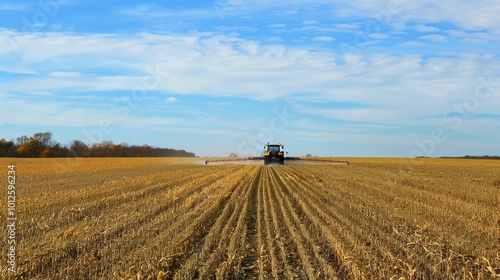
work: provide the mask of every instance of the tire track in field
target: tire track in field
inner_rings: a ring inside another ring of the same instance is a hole
[[[333,266],[333,262],[334,258],[332,253],[328,253],[328,249],[325,245],[324,237],[316,230],[316,226],[311,223],[309,219],[304,218],[305,214],[299,204],[297,204],[290,192],[289,182],[282,177],[283,169],[279,168],[274,171],[275,179],[279,187],[277,188],[279,195],[279,201],[286,213],[285,217],[293,235],[293,239],[300,253],[300,258],[307,268],[306,272],[309,279],[315,278],[330,279],[335,279],[339,276]]]
[[[267,211],[265,226],[267,230],[267,247],[271,253],[271,270],[273,278],[278,279],[292,279],[302,274],[301,263],[296,260],[296,256],[298,255],[296,248],[292,246],[288,243],[291,239],[288,232],[289,230],[283,222],[284,221],[283,214],[278,204],[275,189],[278,187],[272,177],[272,167],[264,167],[264,176],[262,180],[262,186],[264,195],[263,199],[263,203]]]
[[[204,243],[198,258],[201,268],[198,275],[200,279],[206,279],[215,276],[218,278],[224,278],[231,274],[237,278],[242,273],[238,269],[244,256],[244,250],[245,246],[244,241],[246,231],[245,224],[245,220],[249,203],[248,198],[250,194],[255,177],[254,173],[258,172],[258,169],[252,167],[247,174],[238,184],[225,207],[217,218],[217,220],[209,233],[204,239]],[[230,272],[228,267],[233,268]]]
[[[286,258],[283,257],[283,250],[277,242],[276,236],[279,236],[275,214],[272,210],[272,201],[269,194],[269,172],[267,167],[263,167],[262,175],[259,187],[259,198],[258,196],[259,211],[258,222],[260,231],[259,244],[262,249],[260,264],[260,277],[277,279],[290,278],[285,276],[284,272],[289,270],[288,264],[286,264]]]
[[[259,253],[258,226],[258,214],[259,210],[258,197],[258,191],[263,169],[259,167],[258,173],[253,179],[247,202],[248,204],[245,220],[246,225],[245,238],[245,248],[246,250],[244,259],[242,260],[241,267],[245,279],[258,279],[259,273]]]
[[[343,247],[350,247],[356,245],[357,239],[353,237],[351,232],[346,232],[344,229],[349,227],[349,223],[345,219],[342,213],[333,210],[337,206],[333,204],[326,204],[321,201],[324,194],[316,191],[312,183],[299,177],[294,170],[286,169],[282,169],[283,177],[286,177],[288,184],[284,183],[290,188],[290,193],[288,196],[303,214],[302,216],[311,229],[310,237],[319,234],[324,242],[322,250],[326,251],[325,259],[330,260],[331,264],[338,273],[341,278],[350,277],[358,270],[350,261],[347,257],[348,252],[344,252]],[[328,247],[324,249],[325,243]]]
[[[270,251],[267,242],[267,235],[268,237],[267,227],[265,227],[266,221],[266,207],[263,199],[264,197],[262,183],[261,183],[264,179],[263,174],[264,170],[262,167],[260,170],[260,179],[257,188],[257,241],[258,245],[257,250],[259,258],[258,262],[259,266],[259,273],[260,279],[265,278],[269,278],[270,274],[271,266],[271,261],[273,258],[269,255],[275,253]]]
[[[235,279],[242,278],[249,279],[248,275],[243,274],[246,272],[242,269],[243,259],[247,256],[248,252],[246,252],[246,242],[248,231],[248,226],[247,222],[251,204],[250,198],[258,182],[259,176],[259,167],[254,167],[252,173],[244,179],[244,180],[240,185],[245,186],[244,191],[235,203],[238,205],[242,205],[235,230],[233,230],[232,238],[231,238],[227,247],[226,260],[220,264],[217,270],[216,278],[221,279],[225,278],[230,279]],[[251,240],[251,235],[249,237]]]
[[[285,249],[287,252],[287,261],[294,270],[293,273],[293,277],[303,279],[307,278],[311,279],[315,278],[317,265],[313,264],[314,260],[310,256],[306,249],[304,245],[304,237],[295,223],[292,222],[289,205],[285,203],[286,199],[283,195],[282,192],[283,185],[279,183],[279,177],[275,167],[269,170],[270,172],[270,178],[272,185],[273,196],[279,210],[280,217],[279,218],[282,222],[281,224],[283,228],[283,236],[278,237],[284,245]]]
[[[220,226],[222,219],[230,217],[227,215],[232,213],[228,209],[234,209],[234,205],[230,201],[241,191],[240,182],[235,182],[248,171],[243,167],[236,172],[232,172],[218,182],[222,187],[218,191],[219,193],[215,201],[211,203],[205,203],[201,202],[200,205],[205,209],[199,213],[200,217],[194,217],[195,221],[189,224],[183,225],[181,230],[176,234],[163,235],[168,248],[182,248],[181,252],[174,254],[174,261],[169,261],[170,257],[166,257],[167,263],[162,267],[169,273],[167,279],[190,279],[198,277],[200,272],[197,267],[202,264],[202,258],[205,262],[207,258],[203,256],[203,249],[214,243],[213,236],[221,233]]]
[[[329,254],[324,241],[313,229],[313,225],[304,223],[303,218],[304,214],[301,209],[297,207],[288,188],[288,183],[282,176],[281,167],[261,167],[260,177],[254,193],[256,197],[255,210],[249,207],[248,211],[255,211],[256,217],[256,229],[249,233],[255,232],[254,242],[246,242],[255,248],[254,243],[258,243],[256,254],[251,257],[247,256],[244,263],[250,260],[258,260],[258,271],[255,269],[255,274],[247,275],[248,279],[265,279],[269,278],[278,279],[337,279],[338,275],[333,260],[333,254]],[[250,230],[254,221],[250,221],[247,226]],[[253,201],[253,197],[249,195],[249,201]]]

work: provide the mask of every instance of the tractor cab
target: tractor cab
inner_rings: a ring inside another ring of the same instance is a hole
[[[275,151],[280,152],[282,148],[282,146],[278,144],[274,145],[275,144],[271,145],[268,145],[267,147],[267,151]]]

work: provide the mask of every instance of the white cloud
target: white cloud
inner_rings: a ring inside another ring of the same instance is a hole
[[[432,35],[428,35],[417,37],[421,40],[428,40],[438,42],[446,42],[447,40],[447,38],[445,36],[437,34],[430,34]]]
[[[421,42],[415,41],[407,41],[409,42],[405,42],[400,44],[401,46],[410,47],[418,47],[425,46],[425,44]]]
[[[195,19],[205,19],[216,18],[219,16],[224,16],[224,13],[232,12],[230,10],[218,9],[215,6],[214,9],[174,9],[176,10],[166,8],[161,5],[151,4],[142,4],[134,7],[123,8],[117,12],[120,15],[130,17],[135,17],[147,19],[166,19],[164,18],[173,19],[180,19],[180,20],[188,18]]]
[[[500,36],[500,26],[498,16],[500,12],[500,3],[496,0],[484,0],[479,3],[467,0],[445,0],[437,2],[432,0],[412,1],[405,0],[401,1],[373,0],[374,1],[354,0],[348,2],[325,0],[287,0],[271,2],[260,0],[255,1],[245,1],[225,2],[226,6],[221,11],[217,11],[217,7],[213,8],[180,10],[170,10],[158,5],[142,5],[121,10],[121,15],[133,16],[143,19],[163,19],[196,20],[221,17],[217,14],[223,13],[222,18],[232,16],[241,19],[263,15],[270,10],[279,15],[286,16],[299,14],[303,8],[313,10],[319,5],[329,5],[332,14],[340,19],[380,19],[397,30],[407,29],[406,23],[414,22],[419,23],[412,27],[419,32],[438,32],[437,28],[429,25],[449,22],[462,29],[475,30],[488,30]]]
[[[13,3],[9,3],[3,2],[5,3],[0,3],[0,11],[10,11],[23,10],[28,8],[29,6],[25,4]]]
[[[500,14],[500,2],[493,0],[486,0],[478,2],[463,0],[446,0],[437,2],[430,0],[424,0],[420,1],[405,1],[401,4],[405,12],[397,14],[397,18],[405,20],[406,22],[413,21],[419,22],[438,23],[448,21],[458,26],[462,29],[477,30],[481,30],[485,29],[494,32],[498,35],[500,34],[500,28],[499,19],[497,15]]]
[[[461,30],[446,30],[445,33],[446,33],[450,36],[458,39],[463,43],[469,43],[486,44],[494,41],[499,39],[487,32],[469,32]]]
[[[273,28],[286,28],[286,25],[284,24],[271,24],[269,25],[268,26],[268,27]]]
[[[368,36],[371,38],[377,40],[384,40],[389,38],[390,37],[386,34],[380,33],[373,33]]]
[[[167,97],[165,101],[167,103],[175,103],[180,102],[180,100],[174,97]]]
[[[423,32],[438,32],[428,24],[436,24],[444,22],[450,22],[458,26],[462,29],[477,30],[488,30],[495,33],[497,36],[500,35],[500,26],[498,14],[500,14],[500,2],[496,0],[484,0],[480,2],[465,0],[445,0],[437,2],[433,0],[410,1],[408,0],[398,1],[376,0],[372,1],[356,0],[345,2],[322,0],[316,0],[312,2],[307,0],[292,0],[278,1],[273,4],[262,0],[238,6],[238,12],[251,12],[283,6],[303,6],[311,4],[326,4],[334,5],[333,12],[338,18],[354,18],[369,19],[384,18],[383,16],[390,15],[389,19],[387,23],[397,30],[401,30],[406,29],[405,23],[414,22],[420,23],[415,27]]]
[[[297,10],[287,9],[285,10],[283,10],[282,13],[284,15],[293,15],[298,13],[298,11]]]
[[[483,44],[487,44],[491,41],[483,39],[470,38],[466,38],[464,39],[459,40],[460,43],[469,44],[476,44],[480,45]]]
[[[391,28],[397,31],[399,31],[406,30],[408,27],[405,22],[397,21],[392,22],[392,20],[389,24]]]
[[[325,42],[331,42],[335,40],[335,38],[330,36],[316,36],[312,38],[314,40],[312,41]]]
[[[234,104],[231,102],[227,102],[223,101],[219,102],[213,101],[209,101],[205,104],[211,105],[226,106],[230,106]]]
[[[331,31],[342,32],[351,32],[354,30],[358,30],[359,28],[359,26],[354,24],[334,24],[333,26],[334,28],[335,29]]]
[[[438,32],[441,30],[435,27],[419,24],[420,25],[415,25],[410,27],[412,28],[419,32],[432,33]]]
[[[302,109],[302,113],[306,113],[310,115],[315,115],[319,116],[333,119],[350,121],[357,122],[378,122],[387,123],[387,120],[391,119],[395,119],[397,116],[397,112],[389,109],[376,109],[372,108],[364,109],[328,109],[309,108],[305,109]]]
[[[132,128],[142,128],[148,126],[168,126],[175,125],[184,124],[187,122],[186,121],[182,119],[170,118],[139,118],[141,119],[134,118],[136,119],[131,119],[126,121],[126,126]]]
[[[49,76],[56,77],[67,78],[71,78],[80,77],[81,75],[80,73],[74,72],[69,72],[56,71],[48,73]]]
[[[301,24],[308,25],[314,25],[319,23],[319,21],[315,20],[306,20],[301,22],[303,23]]]
[[[0,106],[0,119],[6,119],[9,124],[22,125],[26,125],[45,126],[49,125],[56,126],[66,126],[79,127],[98,124],[104,119],[111,119],[114,117],[111,113],[91,108],[69,108],[69,103],[65,101],[61,102],[54,101],[50,102],[42,101],[25,100],[18,98],[12,98]],[[26,112],[30,112],[25,114],[19,114],[19,111]],[[16,118],[8,117],[15,113]]]
[[[31,92],[26,92],[27,94],[41,96],[54,96],[54,94],[50,92],[40,91],[29,91]]]

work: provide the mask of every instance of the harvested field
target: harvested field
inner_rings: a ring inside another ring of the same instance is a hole
[[[1,279],[312,279],[492,279],[500,276],[500,161],[423,159],[414,164],[398,159],[351,159],[351,165],[326,165],[298,164],[270,167],[253,164],[237,164],[203,165],[201,159],[89,159],[2,159],[0,178],[5,183],[8,164],[16,164],[17,214],[17,270],[15,275],[6,270],[7,248],[1,256]],[[7,209],[3,202],[0,220],[7,221]],[[6,245],[7,231],[3,230],[0,234]],[[4,191],[2,202],[7,199]]]

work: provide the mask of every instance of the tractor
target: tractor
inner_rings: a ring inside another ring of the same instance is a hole
[[[285,156],[284,147],[281,143],[273,144],[268,143],[264,146],[264,150],[261,156],[250,156],[246,158],[230,158],[216,159],[206,160],[205,164],[211,163],[224,162],[249,161],[258,161],[263,160],[265,165],[271,165],[275,164],[280,165],[284,165],[286,160],[287,161],[311,162],[324,163],[349,164],[349,161],[329,159],[313,158],[293,157],[289,156]]]
[[[275,164],[283,165],[285,160],[284,149],[283,145],[279,144],[269,144],[269,143],[264,146],[264,151],[263,155],[264,165]]]

